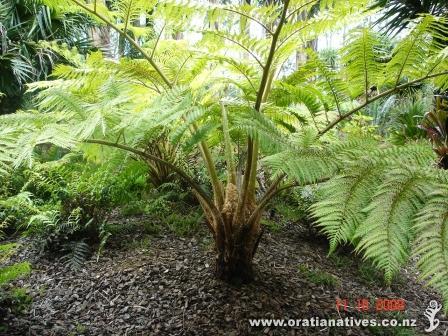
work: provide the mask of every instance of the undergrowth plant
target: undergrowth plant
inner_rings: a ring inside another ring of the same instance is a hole
[[[15,190],[11,189],[4,193],[0,201],[0,220],[3,230],[11,232],[19,231],[36,238],[39,250],[66,254],[64,258],[67,263],[74,268],[79,268],[88,256],[92,254],[96,246],[99,253],[103,248],[111,234],[107,225],[108,214],[113,208],[128,203],[131,199],[140,198],[148,192],[147,179],[147,167],[140,162],[120,157],[112,160],[102,166],[76,155],[67,155],[61,160],[52,161],[41,163],[35,163],[32,169],[25,169],[17,174],[23,175]]]
[[[23,288],[10,288],[9,284],[18,278],[27,276],[31,271],[31,265],[27,262],[20,262],[0,267],[0,319],[9,311],[17,312],[22,310],[27,305],[30,303],[31,299],[26,293]],[[4,265],[9,261],[10,257],[14,254],[18,247],[16,243],[8,243],[6,244],[0,244],[0,264]],[[6,331],[2,325],[0,323],[0,331]]]

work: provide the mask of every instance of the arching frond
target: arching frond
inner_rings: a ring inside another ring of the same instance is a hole
[[[401,168],[392,171],[385,176],[385,180],[378,188],[370,203],[365,209],[367,216],[365,221],[358,227],[355,237],[360,238],[357,248],[358,251],[362,251],[365,258],[373,260],[377,267],[384,271],[386,281],[390,282],[401,266],[406,263],[410,253],[411,242],[414,235],[411,224],[414,216],[421,206],[429,190],[427,179],[422,173],[413,169]]]
[[[399,42],[393,52],[392,58],[388,63],[386,67],[386,72],[389,76],[384,81],[397,86],[403,78],[416,78],[426,74],[428,69],[424,66],[427,62],[429,57],[443,48],[443,45],[437,40],[440,36],[439,31],[444,29],[441,21],[444,20],[433,16],[428,15],[423,17],[418,25],[411,31],[409,35]]]
[[[326,96],[330,98],[328,101],[328,105],[335,109],[339,114],[343,114],[343,104],[348,101],[350,101],[350,92],[348,84],[340,75],[340,73],[333,69],[321,59],[319,57],[316,53],[310,51],[310,60],[306,66],[312,70],[318,76],[316,83],[325,92]]]
[[[382,75],[383,67],[383,63],[379,62],[380,58],[385,56],[381,54],[380,41],[377,34],[366,28],[352,31],[348,41],[342,52],[343,53],[342,60],[345,65],[346,76],[350,79],[350,88],[353,97],[357,97],[363,94],[367,96],[371,87],[378,85],[378,80]]]
[[[311,208],[312,213],[316,220],[317,225],[328,237],[330,241],[330,248],[329,253],[334,252],[337,247],[346,243],[353,242],[354,235],[361,223],[365,220],[366,216],[360,209],[364,209],[368,205],[375,190],[372,186],[380,182],[381,165],[375,164],[367,160],[354,169],[332,179],[321,188],[319,196],[320,201],[314,204]]]
[[[421,272],[420,277],[437,289],[442,293],[446,305],[448,298],[448,190],[444,184],[436,188],[428,197],[426,204],[422,207],[415,220],[415,224],[414,228],[416,232],[415,254],[418,259],[417,264]]]

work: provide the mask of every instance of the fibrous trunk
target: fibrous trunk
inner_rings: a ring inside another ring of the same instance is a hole
[[[215,237],[216,245],[216,275],[218,278],[231,283],[247,283],[253,280],[254,275],[252,262],[261,236],[260,218],[257,216],[251,216],[256,207],[254,197],[248,197],[243,205],[235,185],[229,183],[226,189],[224,205],[220,211],[220,218],[209,218],[213,221],[213,225],[216,233]]]

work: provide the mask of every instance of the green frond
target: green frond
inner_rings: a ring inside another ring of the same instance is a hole
[[[354,169],[332,179],[323,185],[319,193],[319,201],[310,207],[312,214],[316,219],[316,224],[329,239],[330,243],[330,247],[329,254],[333,253],[337,247],[346,243],[353,243],[354,234],[366,217],[362,211],[369,203],[375,190],[372,186],[381,182],[381,167],[367,160]]]
[[[353,97],[357,97],[363,94],[367,95],[371,87],[378,85],[378,78],[382,76],[383,68],[383,63],[379,62],[380,58],[385,56],[381,54],[380,45],[380,41],[378,35],[369,29],[366,28],[352,31],[345,46],[342,51],[342,60],[345,65],[344,69],[347,77],[350,81],[350,88]]]
[[[277,105],[286,107],[294,103],[299,103],[305,105],[308,110],[311,114],[315,115],[322,111],[324,108],[320,99],[322,96],[318,89],[309,85],[294,86],[284,82],[279,82],[277,87],[274,88],[269,98],[274,101]]]
[[[13,156],[9,153],[13,152],[16,147],[15,139],[15,135],[16,131],[13,127],[6,127],[4,128],[0,128],[0,176],[6,174],[10,170],[9,168],[13,160]]]
[[[439,290],[443,295],[445,304],[448,304],[448,188],[444,185],[440,185],[428,196],[428,200],[422,208],[415,219],[415,223],[414,228],[416,232],[416,237],[414,254],[418,258],[417,265],[420,270],[420,277],[428,282],[428,284]]]
[[[237,112],[232,105],[229,109],[231,114],[230,117],[232,120],[232,127],[241,131],[245,134],[258,140],[262,149],[268,152],[277,151],[283,146],[283,147],[287,146],[288,142],[287,138],[285,136],[267,114],[263,114],[258,112],[252,108],[242,106],[241,105]]]
[[[420,21],[415,28],[411,30],[410,34],[398,43],[393,52],[392,58],[388,63],[386,67],[386,72],[389,78],[385,78],[385,82],[396,85],[404,78],[417,78],[427,74],[429,72],[425,65],[430,57],[442,49],[443,45],[435,39],[440,38],[440,29],[444,29],[442,23],[442,19],[429,15],[422,17]]]
[[[411,242],[414,236],[411,224],[414,216],[421,207],[430,187],[426,176],[417,170],[406,168],[398,168],[385,175],[384,182],[378,186],[370,204],[363,210],[367,213],[365,221],[357,228],[355,237],[360,239],[356,249],[363,252],[364,258],[371,259],[377,267],[384,271],[386,281],[390,283],[393,277],[403,264],[407,262],[410,252]]]
[[[346,168],[353,164],[353,159],[356,165],[364,153],[368,152],[372,152],[378,147],[378,142],[370,138],[356,138],[341,142],[325,143],[317,141],[316,136],[316,130],[310,127],[302,127],[299,134],[291,142],[289,148],[281,152],[267,157],[263,159],[264,163],[276,172],[281,171],[297,181],[301,184],[306,184],[315,183],[333,177],[344,168]]]
[[[336,110],[339,114],[343,114],[343,104],[348,101],[350,101],[350,92],[348,84],[340,75],[340,73],[333,69],[321,59],[319,57],[316,53],[309,51],[310,59],[306,66],[307,68],[311,69],[314,74],[318,76],[316,83],[325,93],[328,98],[327,104],[332,108]]]
[[[396,211],[392,209],[387,210],[381,207],[389,203],[382,204],[384,193],[377,188],[388,189],[397,179],[406,177],[408,173],[407,169],[400,175],[405,166],[413,167],[424,176],[433,174],[425,171],[435,160],[434,153],[426,143],[415,143],[404,146],[388,146],[384,148],[378,148],[378,142],[372,139],[355,139],[350,141],[338,142],[332,145],[327,145],[327,151],[323,157],[331,162],[337,162],[327,174],[331,179],[322,186],[319,195],[318,200],[311,208],[313,215],[316,219],[317,226],[330,238],[330,254],[338,246],[345,243],[351,243],[358,247],[358,239],[355,239],[355,233],[362,228],[371,228],[373,224],[365,224],[367,220],[374,222],[384,228],[385,223],[376,221],[379,212]],[[371,214],[363,209],[370,209],[375,199],[377,200],[376,211]],[[408,217],[408,226],[413,217]],[[371,241],[367,235],[366,240]],[[398,174],[393,169],[398,169]],[[397,190],[394,185],[393,191]],[[363,233],[358,236],[364,237]]]
[[[141,15],[153,9],[156,5],[156,1],[138,0],[118,0],[113,2],[112,7],[114,15],[118,21],[123,30],[126,31],[131,28],[135,21],[140,19],[140,15]]]
[[[190,152],[193,148],[196,145],[201,142],[206,141],[209,136],[221,126],[219,123],[211,121],[200,126],[197,130],[193,131],[190,137],[186,139],[184,147],[185,152]]]

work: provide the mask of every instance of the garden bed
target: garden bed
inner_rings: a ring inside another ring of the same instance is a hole
[[[101,262],[89,260],[81,271],[72,271],[62,263],[40,258],[35,260],[31,277],[19,281],[34,300],[24,313],[14,316],[10,314],[5,321],[8,328],[7,335],[236,335],[419,335],[426,326],[426,318],[422,315],[430,300],[440,298],[416,282],[414,271],[403,271],[398,280],[390,289],[385,287],[374,270],[360,264],[355,258],[340,253],[337,257],[326,258],[327,250],[325,241],[307,235],[306,230],[291,224],[277,232],[268,232],[264,235],[255,261],[257,276],[253,284],[236,287],[213,279],[213,254],[211,242],[203,235],[183,239],[171,234],[144,235],[135,232],[114,241],[101,257]],[[352,308],[340,313],[340,317],[353,316],[417,318],[418,328],[373,329],[369,328],[274,328],[250,327],[248,318],[339,318],[335,303],[337,298],[347,298],[353,307],[358,298],[376,299],[384,297],[406,299],[406,311],[399,315],[392,313],[361,313]],[[22,249],[17,259],[34,259],[32,250]],[[441,326],[430,335],[443,335],[444,330]]]

